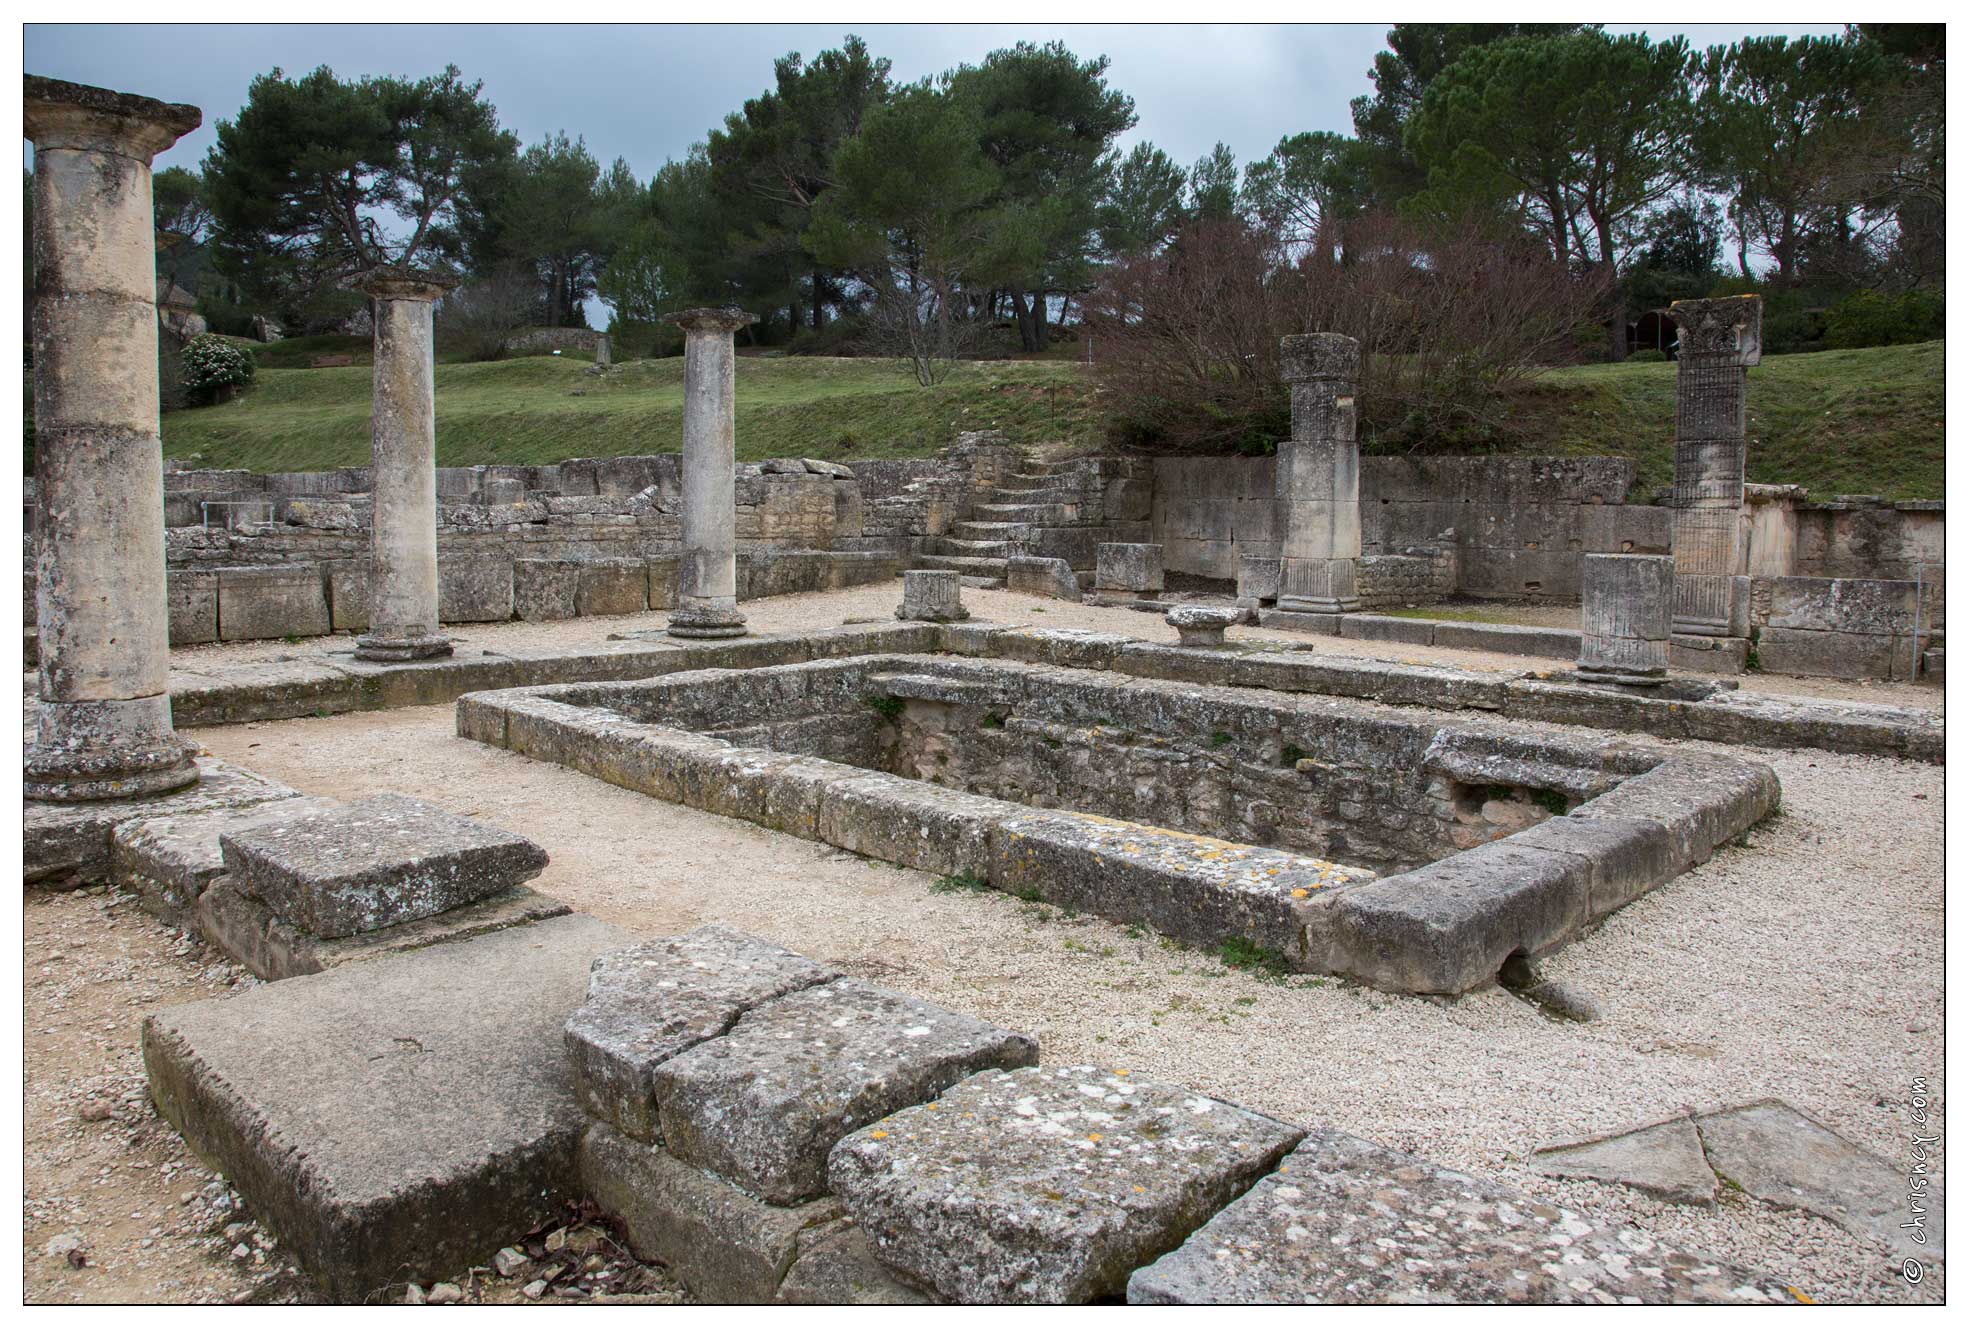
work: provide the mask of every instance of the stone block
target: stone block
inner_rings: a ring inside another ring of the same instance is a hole
[[[632,940],[625,932],[585,916],[573,915],[153,1012],[144,1022],[142,1043],[152,1099],[204,1160],[220,1169],[289,1253],[334,1299],[356,1302],[399,1298],[403,1281],[442,1278],[479,1263],[578,1196],[577,1151],[587,1120],[575,1098],[559,1048],[561,1024],[582,997],[591,958]]]
[[[167,592],[168,638],[171,646],[179,647],[219,641],[218,603],[218,579],[215,571],[198,569],[170,569],[167,574]],[[31,570],[26,604],[30,625],[35,611]]]
[[[1163,548],[1158,544],[1101,543],[1097,548],[1095,588],[1102,591],[1161,592],[1164,587]]]
[[[831,1155],[829,1177],[836,1191],[883,1261],[911,1280],[957,1302],[1040,1304],[1084,1302],[1121,1293],[1132,1270],[1176,1245],[1271,1168],[1303,1135],[1290,1126],[1182,1088],[1116,1071],[1079,1066],[980,1073],[958,1084],[933,1104],[910,1108],[845,1137]]]
[[[1504,654],[1570,661],[1578,659],[1581,645],[1581,634],[1573,631],[1503,624],[1455,622],[1445,620],[1436,622],[1432,643],[1437,647],[1487,651]]]
[[[1671,671],[1732,675],[1744,673],[1748,667],[1750,643],[1743,637],[1717,637],[1673,632],[1670,639],[1669,663]]]
[[[649,574],[644,561],[607,559],[583,562],[578,565],[575,598],[577,616],[625,615],[645,612],[649,607]]]
[[[1276,554],[1261,555],[1239,555],[1237,569],[1237,598],[1241,601],[1251,601],[1263,604],[1275,602],[1280,591],[1281,564]]]
[[[937,874],[984,876],[991,856],[990,843],[992,828],[1006,809],[1003,803],[907,778],[872,772],[858,778],[828,780],[821,788],[815,837],[842,849]]]
[[[1640,1229],[1608,1226],[1516,1191],[1332,1129],[1319,1129],[1246,1194],[1234,1201],[1185,1243],[1128,1279],[1130,1304],[1626,1304],[1742,1303],[1793,1304],[1804,1299],[1783,1283],[1697,1254],[1677,1251]]]
[[[1854,679],[1875,678],[1909,678],[1916,661],[1912,635],[1878,635],[1858,632],[1800,630],[1772,626],[1760,630],[1756,644],[1759,668],[1773,673]]]
[[[594,1124],[582,1138],[579,1151],[579,1182],[587,1197],[622,1220],[630,1249],[640,1258],[661,1263],[703,1303],[760,1304],[771,1302],[799,1255],[801,1235],[833,1225],[842,1215],[841,1205],[830,1198],[791,1208],[771,1206],[727,1182],[677,1160],[661,1150],[628,1138],[602,1124]]]
[[[241,893],[266,903],[278,916],[318,938],[342,937],[436,914],[525,883],[546,867],[546,853],[530,841],[417,800],[381,794],[325,814],[275,826],[221,833],[224,864]]]
[[[577,612],[577,587],[580,564],[576,560],[558,559],[516,559],[513,565],[514,610],[517,616],[527,622],[561,621],[575,617]]]
[[[503,556],[481,556],[465,557],[447,556],[439,559],[439,618],[444,623],[502,622],[514,617],[513,560]]]
[[[724,1034],[748,1010],[786,994],[832,980],[837,972],[766,941],[720,925],[706,925],[681,936],[656,939],[596,958],[589,976],[587,1001],[565,1022],[564,1041],[576,1091],[588,1112],[635,1139],[655,1140],[661,1137],[653,1086],[657,1067],[701,1042]]]
[[[230,641],[326,635],[330,630],[330,618],[322,574],[315,563],[221,568],[217,570],[218,626],[220,640]]]
[[[880,1260],[866,1234],[845,1219],[824,1226],[807,1228],[799,1234],[797,1258],[780,1283],[776,1300],[783,1305],[931,1305],[935,1298],[904,1282]]]
[[[1068,562],[1064,559],[1014,556],[1007,558],[1006,587],[1008,591],[1077,602],[1082,599],[1082,589]]]
[[[295,796],[235,808],[142,818],[116,826],[111,837],[111,874],[114,881],[137,894],[144,909],[173,927],[193,927],[193,907],[208,885],[225,871],[219,840],[222,831],[258,829],[336,809],[340,805],[329,799]]]
[[[335,632],[363,633],[371,626],[369,602],[369,568],[366,559],[332,564],[328,569],[328,578],[331,624]]]
[[[970,616],[962,604],[959,574],[953,571],[931,570],[910,570],[903,573],[904,595],[902,603],[895,612],[897,618],[908,621],[947,622],[960,621]]]
[[[704,1042],[660,1064],[653,1076],[664,1145],[679,1160],[707,1169],[778,1206],[814,1199],[825,1191],[828,1152],[846,1133],[903,1108],[927,1101],[963,1078],[986,1069],[1010,1070],[1037,1062],[1037,1043],[1029,1037],[851,978],[797,991],[750,1010],[723,1037]]]
[[[1780,784],[1770,767],[1758,762],[1678,756],[1643,774],[1631,777],[1572,811],[1573,818],[1634,818],[1656,822],[1673,838],[1677,873],[1709,860],[1715,850],[1779,808]]]
[[[1418,645],[1433,645],[1438,622],[1431,620],[1356,613],[1344,615],[1341,620],[1340,635],[1345,639],[1390,642]]]
[[[24,881],[52,888],[88,884],[107,879],[112,869],[112,837],[119,828],[155,818],[180,817],[298,797],[296,790],[224,761],[203,756],[195,759],[199,772],[198,782],[178,791],[150,798],[61,803],[27,801],[22,810]]]

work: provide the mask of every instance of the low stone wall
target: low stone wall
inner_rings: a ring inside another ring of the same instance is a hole
[[[1801,577],[1752,578],[1750,617],[1759,667],[1772,672],[1844,678],[1910,679],[1918,676],[1922,654],[1945,631],[1945,585],[1939,568],[1928,573],[1918,588],[1916,581]]]
[[[1455,593],[1460,556],[1454,545],[1447,547],[1421,547],[1399,554],[1365,555],[1357,564],[1356,581],[1361,607],[1368,610],[1435,603]]]
[[[505,350],[510,353],[529,353],[562,349],[594,350],[601,333],[586,327],[543,327],[525,328],[507,337],[504,343]]]
[[[1796,576],[1880,580],[1913,580],[1920,564],[1940,565],[1945,559],[1945,505],[1941,500],[1889,501],[1869,496],[1833,496],[1797,505],[1796,559],[1790,571]]]

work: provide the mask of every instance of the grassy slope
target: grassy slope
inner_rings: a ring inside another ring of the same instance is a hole
[[[1938,498],[1944,495],[1944,343],[1937,341],[1910,346],[1769,357],[1749,372],[1749,479],[1755,483],[1800,483],[1820,497],[1841,493],[1877,494],[1889,498]],[[1628,455],[1638,460],[1645,485],[1667,485],[1673,477],[1674,364],[1589,365],[1552,372],[1520,411],[1526,453],[1564,455]]]
[[[738,362],[737,431],[740,458],[804,455],[838,459],[929,455],[964,429],[996,426],[1017,442],[1101,445],[1103,432],[1090,382],[1080,365],[1056,361],[1001,361],[960,364],[939,387],[923,390],[888,362],[849,359],[741,357]],[[1771,358],[1750,374],[1750,478],[1756,482],[1805,484],[1816,494],[1872,493],[1894,498],[1943,496],[1943,343]],[[673,451],[681,445],[681,359],[636,361],[603,378],[586,375],[586,361],[567,356],[437,366],[440,463],[545,462],[567,457]],[[265,369],[241,402],[165,416],[165,454],[257,470],[316,469],[367,461],[371,370],[360,365],[336,369]],[[1665,485],[1672,475],[1674,365],[1630,363],[1555,370],[1522,398],[1514,414],[1522,455],[1633,455],[1648,486]]]
[[[944,384],[924,390],[887,362],[842,359],[741,357],[737,363],[737,445],[742,460],[799,454],[834,459],[929,455],[964,429],[998,426],[1016,441],[1098,443],[1086,379],[1074,364],[990,362],[959,365]],[[604,456],[676,451],[682,444],[682,359],[632,361],[606,377],[590,376],[583,360],[562,356],[436,367],[439,464],[548,462],[571,456]],[[271,471],[363,464],[368,460],[371,372],[366,366],[329,369],[261,369],[251,390],[236,403],[168,414],[164,422],[166,456],[202,458],[201,464]]]

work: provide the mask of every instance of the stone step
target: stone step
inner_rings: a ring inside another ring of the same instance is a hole
[[[1002,539],[991,539],[979,540],[950,537],[939,537],[934,553],[972,557],[1004,558],[1008,555],[1010,548],[1009,541]]]
[[[978,506],[1066,506],[1080,504],[1085,496],[1082,491],[1075,489],[1050,488],[1030,491],[1000,490],[990,491],[980,498]]]
[[[960,575],[960,584],[966,588],[985,590],[1001,590],[1006,588],[1007,580],[1003,577],[992,577],[977,575]]]
[[[1003,521],[981,521],[967,520],[954,523],[951,529],[951,535],[960,539],[992,541],[1010,540],[1025,529],[1026,523]]]
[[[974,509],[976,516],[988,520],[1013,521],[1026,524],[1049,525],[1070,525],[1079,523],[1078,505],[1064,504],[978,504]]]
[[[951,555],[932,554],[918,556],[914,563],[918,569],[945,570],[975,576],[1001,578],[1005,575],[1006,562],[1004,558],[971,557]]]

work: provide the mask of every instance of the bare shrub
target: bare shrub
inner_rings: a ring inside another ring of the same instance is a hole
[[[532,275],[515,269],[504,269],[462,284],[442,298],[436,312],[436,334],[441,345],[449,352],[474,361],[497,360],[504,354],[509,337],[532,322],[538,295],[538,282]]]
[[[1570,273],[1528,241],[1469,228],[1429,230],[1381,215],[1351,221],[1344,264],[1316,253],[1291,262],[1277,236],[1235,221],[1190,228],[1165,253],[1119,265],[1086,303],[1087,320],[1101,350],[1096,370],[1118,424],[1118,442],[1158,451],[1270,451],[1289,431],[1289,405],[1276,360],[1279,337],[1302,332],[1337,331],[1359,339],[1364,353],[1359,395],[1363,440],[1384,449],[1484,447],[1509,436],[1504,412],[1511,393],[1544,366],[1571,360],[1575,334],[1606,302],[1604,278]]]
[[[868,354],[897,359],[923,388],[943,382],[956,361],[973,356],[983,335],[980,323],[970,316],[966,301],[954,283],[932,272],[901,273],[875,288],[859,343]]]

